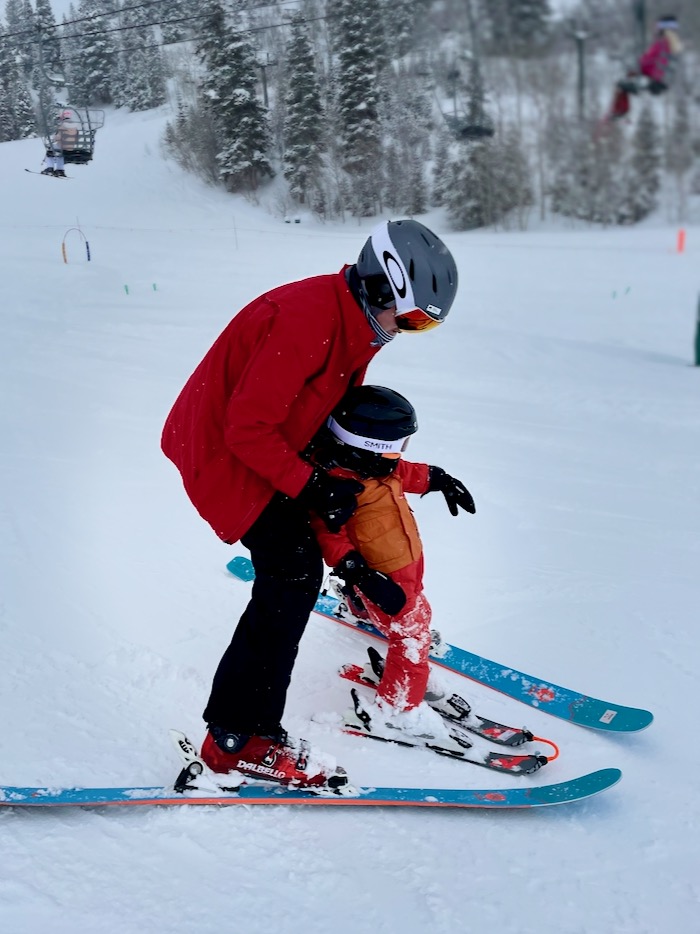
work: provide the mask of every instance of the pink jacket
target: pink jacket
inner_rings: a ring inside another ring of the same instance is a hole
[[[666,37],[662,36],[653,43],[641,56],[639,62],[641,73],[654,80],[666,84],[670,78],[672,54],[671,45]]]

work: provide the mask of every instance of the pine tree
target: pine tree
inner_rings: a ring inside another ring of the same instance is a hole
[[[471,132],[492,130],[493,124],[486,111],[486,95],[480,62],[478,56],[473,56],[470,63],[469,74],[467,86],[467,95],[466,128]]]
[[[449,141],[446,132],[439,134],[435,150],[433,169],[433,181],[431,203],[436,206],[444,205],[449,181],[450,161]]]
[[[89,17],[86,21],[71,27],[80,35],[75,44],[71,61],[71,96],[79,105],[110,104],[113,98],[112,86],[117,67],[117,54],[114,36],[118,34],[105,31],[110,27],[110,19],[101,14],[112,10],[105,0],[80,0],[78,7],[78,18]]]
[[[552,209],[556,212],[607,225],[627,222],[626,203],[628,192],[626,174],[628,170],[625,159],[625,138],[620,128],[613,125],[606,134],[596,138],[590,133],[590,127],[577,125],[571,129],[564,144],[560,145],[554,162],[554,181],[552,187]]]
[[[309,192],[318,178],[322,166],[323,144],[325,122],[313,53],[301,16],[297,15],[292,23],[292,32],[288,50],[288,68],[289,74],[286,98],[286,118],[284,124],[284,175],[290,184],[290,192],[301,204],[305,203]]]
[[[24,81],[20,79],[15,85],[11,101],[12,110],[14,115],[14,139],[22,139],[35,136],[37,131],[36,118],[30,92]]]
[[[688,102],[688,95],[684,93],[679,93],[674,96],[674,113],[672,127],[667,140],[666,153],[666,167],[674,174],[681,175],[688,171],[692,164],[693,159]]]
[[[380,14],[384,28],[386,45],[389,50],[390,57],[397,58],[405,55],[415,47],[416,34],[420,25],[423,21],[430,5],[429,0],[382,0],[377,6],[381,7]]]
[[[2,62],[0,69],[0,141],[15,140],[29,137],[36,134],[36,119],[30,94],[21,65],[21,59],[14,48],[6,55],[1,54],[6,50],[11,48],[6,41],[0,42],[0,55]]]
[[[469,143],[461,147],[460,156],[452,160],[448,173],[445,197],[445,204],[453,224],[459,229],[472,229],[507,221],[508,214],[513,210],[526,207],[532,202],[532,191],[529,174],[529,168],[522,152],[520,140],[514,135],[503,140],[489,139]]]
[[[220,176],[231,191],[247,190],[256,191],[262,176],[273,174],[268,158],[270,138],[265,109],[256,96],[256,66],[253,48],[246,36],[226,24],[224,10],[216,0],[209,7],[209,15],[203,27],[205,33],[196,50],[207,70],[199,88],[202,98],[213,117],[220,144],[217,160],[220,167]]]
[[[487,19],[491,50],[496,53],[505,54],[527,54],[540,50],[548,40],[550,31],[551,9],[549,0],[487,0],[482,6],[483,14]]]
[[[52,9],[49,0],[35,0],[35,6],[36,12],[35,23],[38,27],[41,42],[40,59],[43,64],[43,71],[52,74],[62,74],[62,61],[60,39]]]
[[[152,9],[155,15],[150,18],[160,20],[162,39],[164,44],[177,42],[189,34],[192,27],[187,18],[192,14],[192,9],[187,0],[164,0],[160,3],[156,3]]]
[[[407,198],[402,207],[405,212],[411,216],[424,213],[428,207],[428,195],[424,167],[424,160],[418,151],[414,150],[409,156],[408,164],[404,169],[407,181]]]
[[[408,197],[404,168],[396,144],[390,143],[385,147],[383,162],[384,169],[381,196],[382,203],[389,209],[398,212],[403,210]]]
[[[141,111],[158,106],[165,101],[165,81],[161,54],[153,28],[145,24],[152,15],[152,10],[137,9],[125,10],[121,18],[121,26],[138,28],[126,28],[122,35],[126,37],[119,59],[118,79],[114,82],[114,102],[119,106],[127,105],[132,111]]]
[[[666,148],[666,167],[674,177],[676,185],[676,197],[675,213],[678,220],[684,219],[687,205],[687,176],[693,165],[693,153],[687,93],[676,93],[674,100],[674,117]]]
[[[8,92],[4,84],[0,80],[0,142],[8,141],[14,138],[14,115],[12,109]]]
[[[660,186],[660,138],[652,113],[651,107],[646,102],[641,111],[632,143],[633,147],[628,184],[628,196],[624,211],[625,218],[631,223],[637,223],[655,210],[658,204],[658,194]]]
[[[7,32],[14,36],[8,40],[9,48],[13,55],[18,55],[21,62],[21,69],[27,78],[31,73],[36,59],[35,48],[32,41],[35,37],[35,26],[32,6],[25,0],[7,0],[5,8],[5,17],[7,25]]]
[[[365,215],[374,213],[378,205],[380,168],[382,151],[377,87],[378,69],[377,41],[381,41],[381,25],[378,21],[378,8],[375,0],[331,0],[329,7],[334,16],[334,28],[333,39],[336,58],[336,97],[341,159],[343,167],[350,177],[351,184],[349,189],[352,209],[358,214]]]

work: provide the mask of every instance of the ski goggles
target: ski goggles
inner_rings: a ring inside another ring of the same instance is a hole
[[[415,308],[405,311],[397,311],[395,317],[396,324],[401,332],[423,332],[434,329],[441,323],[441,319],[433,317],[429,312],[419,308]]]
[[[432,312],[433,306],[429,304],[427,312],[413,304],[415,300],[412,294],[397,298],[386,276],[379,275],[367,277],[364,282],[368,300],[371,306],[383,310],[395,307],[395,319],[400,331],[408,332],[420,332],[430,330],[441,323],[440,312],[437,308]]]
[[[391,440],[382,440],[370,438],[354,433],[342,427],[333,417],[329,416],[327,424],[333,434],[342,442],[352,447],[379,455],[388,459],[399,459],[408,446],[410,435],[401,439]]]

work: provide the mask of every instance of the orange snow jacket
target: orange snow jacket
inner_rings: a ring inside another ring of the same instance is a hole
[[[417,525],[404,493],[426,493],[429,482],[428,465],[399,460],[394,472],[386,477],[365,479],[346,469],[334,468],[329,472],[333,475],[358,479],[364,486],[363,492],[357,496],[358,508],[339,533],[330,533],[322,520],[314,515],[312,522],[326,564],[332,568],[352,549],[360,552],[370,567],[388,574],[415,565],[417,574],[422,566],[422,545]]]

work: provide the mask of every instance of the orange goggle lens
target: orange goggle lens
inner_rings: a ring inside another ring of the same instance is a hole
[[[418,332],[431,330],[439,325],[442,322],[433,318],[421,309],[417,308],[409,311],[397,313],[395,319],[400,331],[405,332]]]

